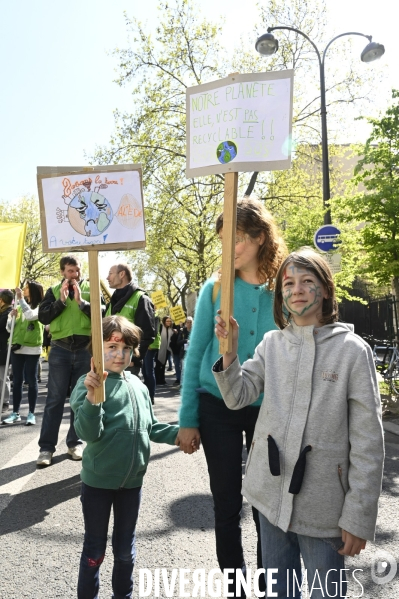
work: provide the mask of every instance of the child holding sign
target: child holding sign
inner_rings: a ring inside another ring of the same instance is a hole
[[[311,597],[346,597],[344,555],[356,556],[374,536],[382,478],[384,450],[378,385],[370,347],[352,331],[352,326],[338,322],[338,311],[331,271],[324,258],[308,247],[288,255],[277,274],[273,314],[280,330],[267,332],[252,358],[241,365],[237,359],[238,327],[236,320],[230,316],[234,348],[213,365],[214,374],[225,403],[230,409],[239,410],[255,401],[261,391],[265,393],[255,430],[243,486],[243,495],[259,510],[263,567],[276,570],[276,582],[271,590],[279,597],[301,597],[300,590],[294,580],[294,573],[300,588],[302,576],[300,558],[302,553]],[[226,338],[225,322],[217,315],[216,336]]]
[[[122,316],[108,316],[103,321],[104,366],[106,371],[101,375],[94,372],[92,359],[92,370],[78,381],[69,400],[75,415],[74,424],[77,434],[88,443],[83,454],[81,477],[82,481],[81,499],[85,526],[85,534],[78,581],[78,599],[93,599],[99,595],[99,569],[105,554],[111,507],[114,513],[114,528],[112,537],[114,560],[112,584],[115,597],[131,597],[133,588],[133,570],[135,558],[135,532],[141,497],[141,487],[150,456],[150,440],[160,443],[175,444],[178,426],[158,422],[154,416],[148,391],[138,378],[125,370],[129,365],[133,354],[137,352],[141,330]],[[94,392],[105,379],[105,404],[95,404]]]

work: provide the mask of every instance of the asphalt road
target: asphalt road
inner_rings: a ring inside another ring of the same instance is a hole
[[[74,462],[66,454],[65,438],[69,419],[69,409],[65,410],[57,451],[51,467],[36,470],[37,444],[46,392],[44,371],[37,411],[37,426],[23,426],[27,410],[26,393],[21,407],[22,423],[0,427],[0,599],[67,599],[76,597],[76,584],[83,537],[83,525],[80,503],[80,462]],[[143,488],[143,499],[137,531],[137,556],[134,598],[139,597],[139,572],[149,569],[155,579],[155,569],[166,569],[170,581],[175,569],[187,569],[185,576],[189,582],[184,589],[192,596],[192,571],[203,568],[207,576],[217,565],[214,543],[212,498],[209,492],[207,470],[202,450],[189,457],[171,446],[152,444],[152,457]],[[357,558],[346,560],[350,582],[348,597],[362,596],[367,599],[397,599],[399,595],[399,574],[384,584],[376,584],[370,575],[372,560],[381,549],[393,557],[381,556],[379,563],[399,560],[399,437],[390,433],[387,437],[385,471],[376,542],[368,544],[366,550]],[[157,388],[155,412],[159,420],[176,422],[179,400],[178,389],[171,386],[174,376],[168,373],[169,386]],[[256,570],[255,547],[255,533],[249,505],[245,502],[243,513],[243,541],[248,569]],[[110,544],[102,568],[101,598],[111,597],[112,550]],[[390,568],[389,564],[385,570],[377,573],[380,582]],[[167,597],[161,581],[158,597]],[[180,597],[178,583],[175,591],[169,596]],[[353,579],[354,568],[361,569],[354,574],[362,586]],[[210,596],[205,584],[206,598]],[[156,596],[154,587],[150,597]]]

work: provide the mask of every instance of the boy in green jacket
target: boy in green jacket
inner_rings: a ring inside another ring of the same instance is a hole
[[[150,456],[150,440],[174,445],[179,427],[158,422],[154,416],[148,390],[137,377],[125,371],[140,342],[140,329],[122,316],[107,316],[103,321],[104,365],[105,371],[102,377],[94,372],[92,359],[92,369],[87,375],[80,378],[70,398],[70,403],[75,415],[75,429],[80,438],[88,442],[83,454],[81,477],[82,481],[81,499],[85,526],[84,544],[81,557],[78,584],[78,599],[95,599],[99,592],[99,569],[105,554],[109,519],[112,506],[114,513],[113,547],[114,563],[112,582],[114,597],[131,597],[133,589],[133,570],[135,558],[135,532],[141,497],[141,487]],[[94,390],[102,384],[104,377],[106,401],[102,404],[94,404]]]

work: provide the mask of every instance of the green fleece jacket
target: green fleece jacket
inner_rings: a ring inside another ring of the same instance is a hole
[[[158,422],[153,413],[151,402],[147,389],[137,377],[128,372],[120,374],[110,372],[105,383],[106,402],[99,405],[92,405],[86,398],[87,390],[83,383],[85,376],[80,377],[71,395],[70,404],[75,416],[74,424],[77,435],[87,443],[83,456],[81,478],[84,483],[92,487],[110,489],[141,487],[150,456],[150,441],[173,445],[178,431],[178,426]]]

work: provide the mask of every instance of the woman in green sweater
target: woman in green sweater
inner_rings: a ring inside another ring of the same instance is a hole
[[[140,342],[140,329],[123,317],[115,315],[103,319],[104,371],[101,377],[94,372],[93,359],[91,372],[79,379],[71,395],[70,404],[75,416],[74,424],[77,435],[87,443],[83,453],[81,477],[82,481],[81,499],[85,526],[84,544],[80,562],[78,586],[78,599],[94,599],[98,597],[100,580],[99,569],[105,555],[111,507],[114,513],[114,525],[112,539],[114,562],[112,581],[114,597],[131,597],[133,588],[133,570],[135,559],[135,532],[141,497],[141,489],[150,456],[150,441],[174,445],[179,427],[158,422],[154,416],[148,390],[137,377],[126,371]],[[106,401],[102,404],[95,404],[94,390],[102,384],[104,377]]]
[[[241,538],[240,515],[242,507],[242,497],[241,493],[243,433],[245,433],[246,447],[250,447],[262,397],[249,407],[237,412],[229,410],[224,403],[212,373],[212,366],[219,357],[219,344],[214,334],[215,315],[220,306],[220,284],[213,279],[206,282],[201,290],[196,307],[193,329],[186,358],[179,421],[180,426],[178,440],[183,451],[190,453],[202,442],[207,462],[215,514],[216,551],[220,568],[246,571]],[[280,236],[273,218],[260,201],[249,199],[238,201],[235,255],[234,316],[240,325],[240,361],[252,358],[256,347],[269,330],[277,328],[273,319],[273,296],[274,280],[279,267],[286,254],[286,247]],[[259,537],[259,521],[257,511],[253,508],[253,515],[258,534],[257,567],[262,569],[262,561]],[[223,235],[223,214],[217,218],[216,231],[221,239]],[[235,576],[229,590],[236,597],[245,597],[245,592],[236,593]],[[265,590],[264,580],[260,580],[260,590]]]

